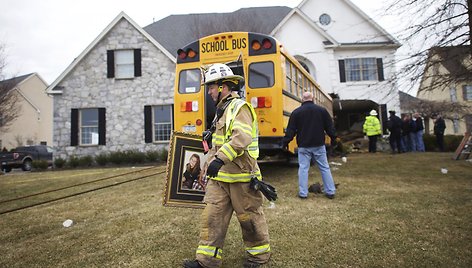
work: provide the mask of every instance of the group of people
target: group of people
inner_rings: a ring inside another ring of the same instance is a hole
[[[206,183],[206,190],[203,202],[207,204],[202,212],[200,238],[194,260],[186,260],[183,264],[184,268],[220,267],[222,263],[224,242],[226,233],[234,211],[241,227],[243,240],[245,245],[246,258],[243,264],[245,268],[259,267],[269,261],[271,254],[268,228],[262,207],[263,199],[263,191],[257,187],[252,187],[254,182],[260,181],[262,186],[262,176],[257,161],[259,155],[257,118],[253,107],[245,101],[241,99],[237,92],[245,78],[234,74],[226,64],[214,64],[204,71],[203,77],[208,93],[217,105],[212,138],[212,145],[207,154],[207,164],[206,174],[209,179]],[[321,172],[326,197],[330,199],[334,198],[336,190],[327,159],[325,144],[325,134],[329,135],[333,146],[336,141],[335,133],[331,117],[327,111],[314,103],[312,93],[307,92],[303,93],[303,103],[299,108],[295,109],[290,117],[283,145],[286,149],[290,141],[296,136],[298,147],[299,169],[299,186],[298,197],[306,200],[308,193],[308,173],[311,161],[316,161]],[[188,165],[189,170],[196,165],[199,158],[194,157]]]
[[[425,147],[423,138],[424,132],[424,125],[423,120],[419,113],[405,114],[402,119],[396,115],[395,111],[391,110],[386,125],[389,132],[389,142],[392,153],[419,152],[425,152]],[[363,131],[369,140],[369,152],[374,153],[377,151],[377,139],[382,133],[382,127],[376,110],[372,110],[366,118],[363,127]],[[444,132],[446,127],[444,121],[440,115],[434,115],[434,132],[439,150],[444,152]]]

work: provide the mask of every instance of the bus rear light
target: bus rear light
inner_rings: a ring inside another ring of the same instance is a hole
[[[257,40],[255,40],[253,41],[251,46],[253,50],[257,51],[261,49],[261,45],[259,41]]]
[[[270,97],[252,97],[251,100],[251,105],[255,108],[270,108],[272,105],[272,97],[268,96]]]
[[[187,112],[198,111],[198,101],[188,101],[184,102],[181,102],[181,107],[180,111],[183,112]]]
[[[181,50],[179,50],[178,55],[180,59],[185,59],[187,57],[187,53],[185,51]]]
[[[276,133],[275,132],[278,130],[276,128],[272,128],[272,132]]]
[[[264,49],[268,49],[272,48],[272,44],[269,39],[264,39],[262,45],[262,46]]]
[[[196,56],[196,52],[191,49],[190,48],[187,54],[189,58],[194,58]]]
[[[196,122],[197,127],[198,126],[202,125],[202,120],[201,119],[197,119]]]

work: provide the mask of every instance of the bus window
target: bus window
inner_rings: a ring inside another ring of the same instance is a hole
[[[298,70],[297,75],[298,73],[298,78],[299,94],[300,99],[303,95],[303,74],[302,72]]]
[[[179,75],[179,93],[183,94],[190,93],[195,93],[200,91],[200,82],[201,76],[200,69],[189,69],[187,70],[182,70]]]
[[[274,84],[274,62],[258,62],[256,63],[251,63],[249,66],[249,88],[261,88],[272,87]]]
[[[291,70],[291,66],[290,62],[286,59],[285,58],[286,64],[286,69],[285,67],[286,75],[286,91],[292,93],[292,85]]]

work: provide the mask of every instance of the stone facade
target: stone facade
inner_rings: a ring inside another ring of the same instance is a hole
[[[144,143],[144,105],[152,105],[173,104],[173,88],[175,64],[127,20],[122,17],[104,36],[76,66],[60,82],[55,88],[62,90],[62,94],[54,95],[54,137],[55,157],[66,159],[73,155],[77,156],[88,155],[97,155],[104,152],[131,150],[147,151],[169,146],[167,142],[159,143]],[[70,146],[71,140],[71,109],[82,109],[85,108],[106,108],[106,145],[90,146]],[[107,78],[107,50],[116,50],[119,49],[141,49],[141,56],[142,76],[130,79]]]

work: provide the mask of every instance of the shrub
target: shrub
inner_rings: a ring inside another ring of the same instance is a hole
[[[146,161],[151,162],[156,162],[160,160],[160,152],[156,150],[151,150],[153,151],[147,151],[146,154]]]
[[[95,156],[95,161],[98,165],[103,166],[105,166],[109,161],[109,157],[107,153],[100,153],[99,155]]]
[[[144,162],[146,157],[145,154],[136,150],[127,150],[129,151],[125,151],[124,156],[125,154],[126,160],[127,162],[131,164],[142,163]]]
[[[60,158],[56,158],[54,161],[54,167],[59,168],[63,168],[65,166],[66,162],[66,160],[62,158],[58,157]]]
[[[111,152],[109,155],[109,161],[114,164],[119,165],[121,165],[126,159],[126,154],[120,151],[115,151],[117,152]]]
[[[168,154],[168,150],[164,148],[164,149],[161,150],[160,153],[159,159],[164,162],[167,162]]]
[[[32,167],[35,169],[42,170],[46,170],[48,167],[48,162],[45,160],[34,160],[32,163]]]
[[[67,163],[69,167],[74,168],[78,167],[79,165],[79,158],[74,156],[71,156],[68,161],[68,163]]]
[[[448,152],[453,152],[456,150],[463,138],[463,136],[461,135],[445,135],[444,138],[444,150]],[[423,136],[423,140],[425,145],[426,151],[438,151],[436,140],[436,136],[434,135],[426,134]]]
[[[85,156],[79,157],[78,161],[79,165],[79,166],[84,167],[88,167],[92,166],[93,162],[93,160],[92,156],[87,155]]]

